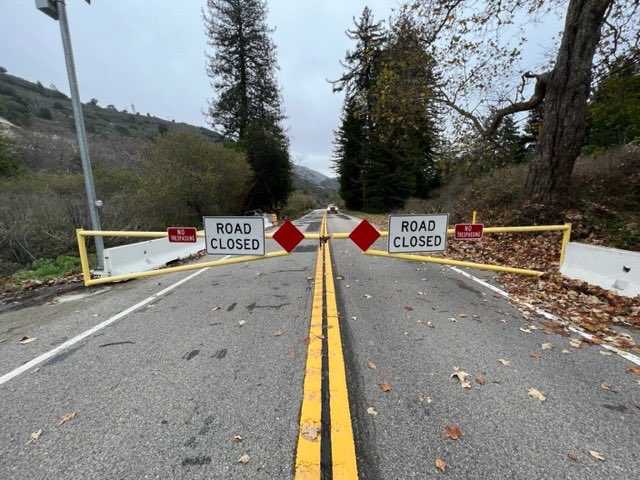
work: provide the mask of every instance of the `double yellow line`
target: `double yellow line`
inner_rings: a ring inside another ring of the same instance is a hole
[[[295,465],[295,480],[320,480],[322,473],[321,459],[322,433],[323,426],[330,425],[330,435],[324,437],[330,439],[332,479],[353,480],[358,478],[355,448],[351,419],[345,368],[336,298],[330,247],[329,242],[322,242],[317,252],[313,298],[303,392]],[[328,418],[322,419],[322,349],[325,338],[323,334],[323,326],[325,318],[328,365]],[[320,237],[327,237],[328,233],[326,215],[321,222]]]

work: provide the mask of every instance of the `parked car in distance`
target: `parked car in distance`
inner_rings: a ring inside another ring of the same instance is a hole
[[[334,205],[330,204],[332,205],[328,205],[327,209],[327,213],[330,214],[337,214],[338,212],[338,207]]]

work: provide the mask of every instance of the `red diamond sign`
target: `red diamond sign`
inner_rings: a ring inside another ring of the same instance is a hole
[[[273,239],[277,242],[289,253],[304,239],[304,235],[291,221],[287,220],[282,225],[273,235]]]
[[[360,249],[364,251],[368,250],[371,245],[380,237],[380,234],[375,227],[372,226],[367,220],[363,220],[351,233],[349,237]]]

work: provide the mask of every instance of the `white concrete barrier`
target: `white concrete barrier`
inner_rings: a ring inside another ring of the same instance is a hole
[[[167,238],[155,239],[104,249],[104,275],[109,276],[157,269],[172,261],[187,258],[205,249],[204,238],[199,237],[196,243],[170,243]]]
[[[584,281],[612,291],[617,294],[630,297],[640,295],[640,252],[635,252],[574,242],[570,242],[567,246],[565,260],[560,269],[561,273],[567,277]]]
[[[104,249],[104,271],[96,273],[106,276],[110,276],[122,274],[147,271],[159,268],[173,261],[184,259],[196,254],[205,249],[204,237],[199,237],[197,243],[170,243],[167,238],[161,238]],[[263,214],[265,229],[274,227],[271,214]]]

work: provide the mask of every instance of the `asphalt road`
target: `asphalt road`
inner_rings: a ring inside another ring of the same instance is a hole
[[[304,241],[292,256],[129,282],[87,290],[90,296],[62,298],[48,304],[0,314],[0,377],[135,305],[141,306],[41,364],[0,384],[0,479],[288,479],[293,477],[309,330],[317,241]],[[348,240],[332,240],[331,246],[358,469],[360,479],[458,478],[469,479],[637,478],[640,470],[640,383],[624,370],[630,364],[616,355],[602,356],[600,347],[571,348],[568,338],[520,328],[539,324],[493,292],[448,268],[365,256]],[[358,220],[342,215],[329,216],[329,231],[350,231]],[[305,231],[318,233],[322,212],[317,211],[296,222]],[[470,374],[470,390],[450,377],[456,367]],[[456,424],[463,434],[457,441],[444,437],[444,428]],[[544,403],[528,396],[530,387],[545,393]],[[445,474],[434,468],[437,457],[447,462]],[[25,335],[37,339],[24,346],[17,341]],[[603,454],[604,462],[591,457],[589,449]],[[41,430],[40,437],[31,441],[31,433]],[[553,348],[542,350],[541,343],[551,343]],[[77,413],[63,424],[64,415]]]

